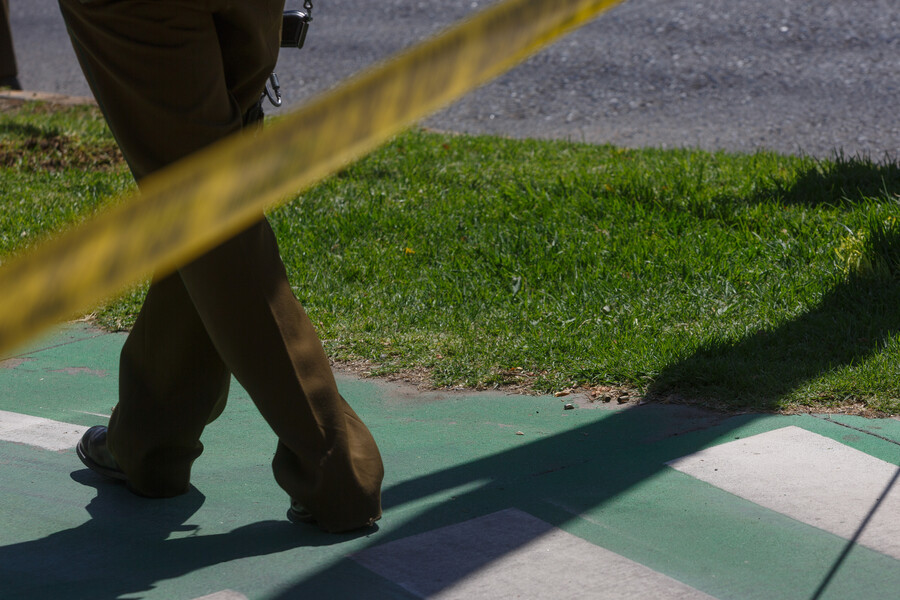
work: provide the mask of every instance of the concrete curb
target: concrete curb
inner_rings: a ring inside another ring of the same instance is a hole
[[[5,90],[0,92],[0,99],[23,102],[34,101],[64,106],[90,105],[97,106],[96,102],[92,97],[74,96],[34,91],[25,91]]]

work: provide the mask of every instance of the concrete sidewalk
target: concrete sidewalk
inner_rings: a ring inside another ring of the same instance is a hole
[[[386,460],[385,515],[377,530],[355,535],[330,535],[286,522],[287,498],[272,480],[269,464],[276,440],[242,389],[235,384],[226,413],[204,432],[205,454],[196,462],[191,493],[165,501],[142,499],[84,469],[71,448],[87,426],[105,422],[116,397],[118,352],[125,337],[75,322],[0,361],[0,500],[5,514],[0,529],[0,598],[286,599],[291,598],[720,598],[896,598],[900,585],[900,421],[831,416],[720,415],[679,406],[609,406],[568,398],[511,396],[499,393],[424,393],[376,381],[339,378],[340,389],[374,431]]]

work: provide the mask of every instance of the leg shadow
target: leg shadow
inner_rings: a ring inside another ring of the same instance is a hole
[[[71,474],[76,482],[97,488],[97,496],[85,507],[92,518],[80,526],[52,534],[42,539],[15,544],[0,546],[0,589],[4,598],[28,598],[34,600],[49,600],[87,598],[95,600],[113,599],[149,591],[160,581],[177,577],[216,564],[241,558],[271,554],[302,546],[324,546],[344,541],[346,537],[329,535],[310,528],[300,528],[286,521],[264,521],[239,528],[224,534],[204,535],[197,526],[187,524],[206,499],[195,487],[183,496],[163,500],[141,498],[130,493],[123,485],[111,482],[86,469]]]

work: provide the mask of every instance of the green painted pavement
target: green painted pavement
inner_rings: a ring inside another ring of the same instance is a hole
[[[143,500],[85,470],[72,452],[53,452],[0,440],[0,502],[5,514],[0,530],[0,598],[194,598],[230,589],[252,599],[321,598],[413,598],[403,588],[363,568],[350,557],[355,552],[509,508],[517,508],[577,536],[647,566],[717,598],[812,598],[847,546],[846,540],[756,505],[665,466],[664,462],[731,440],[794,424],[895,464],[900,464],[900,421],[838,417],[742,415],[728,418],[683,407],[653,406],[611,408],[580,402],[576,410],[564,410],[560,398],[464,393],[414,393],[400,386],[340,377],[339,387],[379,440],[387,469],[384,494],[385,515],[374,534],[334,536],[285,521],[287,499],[272,480],[269,464],[276,440],[241,388],[235,385],[226,412],[204,432],[205,453],[195,465],[191,494],[167,501]],[[0,409],[81,425],[101,424],[115,400],[117,355],[124,336],[97,332],[84,324],[73,324],[0,362]],[[852,548],[821,598],[890,598],[900,589],[900,563],[863,547]]]

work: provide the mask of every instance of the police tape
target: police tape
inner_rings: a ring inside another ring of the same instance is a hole
[[[140,193],[100,215],[1,266],[0,275],[0,354],[54,323],[74,315],[152,272],[163,273],[172,271],[258,220],[263,212],[379,146],[405,128],[507,70],[556,39],[624,0],[509,0],[494,5],[438,35],[351,79],[259,132],[234,135],[143,180]]]

